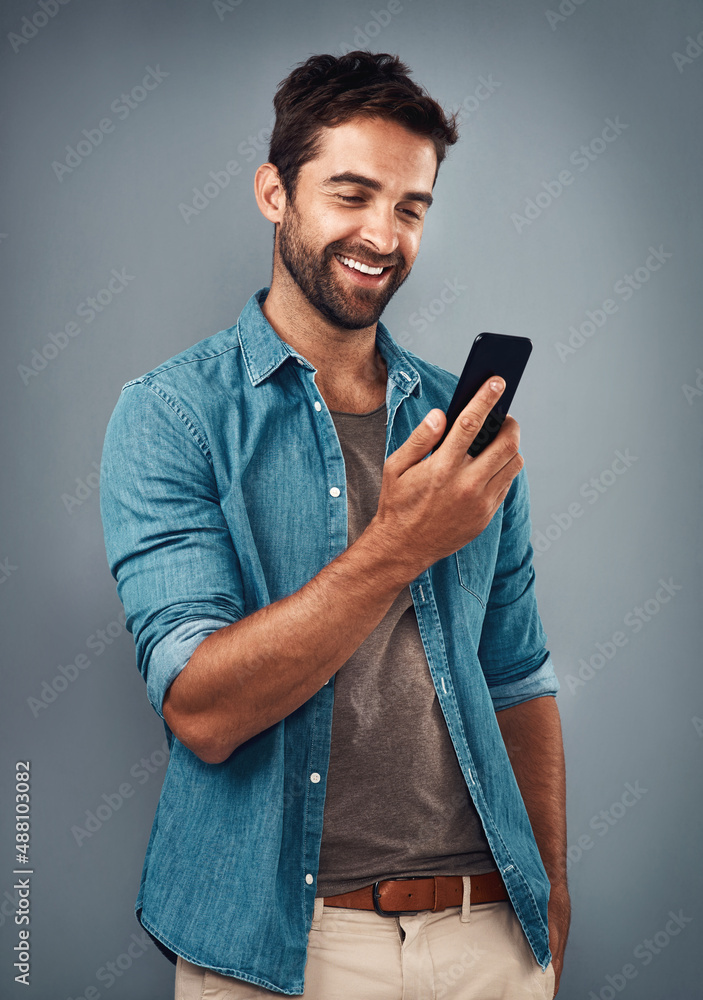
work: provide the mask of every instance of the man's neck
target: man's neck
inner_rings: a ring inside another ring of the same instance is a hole
[[[387,373],[385,361],[376,347],[376,325],[357,330],[350,330],[335,326],[316,310],[293,282],[285,283],[274,280],[262,308],[263,314],[279,337],[306,358],[317,370],[315,382],[330,409],[352,412],[367,412],[384,402]]]

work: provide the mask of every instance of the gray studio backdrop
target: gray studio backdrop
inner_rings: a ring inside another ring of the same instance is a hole
[[[539,605],[559,679],[569,779],[569,856],[574,915],[560,997],[571,999],[693,1000],[700,996],[701,888],[699,866],[703,740],[700,619],[703,378],[700,173],[703,160],[703,5],[697,0],[494,0],[490,3],[418,0],[363,2],[6,0],[0,13],[5,175],[0,216],[4,326],[0,576],[3,664],[0,865],[0,997],[171,1000],[174,970],[140,929],[132,912],[149,832],[167,763],[164,727],[148,702],[103,548],[97,473],[105,428],[123,384],[191,344],[234,323],[247,298],[270,279],[272,232],[253,202],[253,172],[266,157],[275,86],[309,54],[365,47],[399,54],[447,110],[462,109],[462,134],[440,172],[418,262],[382,318],[402,345],[458,374],[473,336],[483,330],[528,335],[536,348],[515,402],[531,491]],[[29,865],[17,861],[15,821],[16,784],[30,787]],[[14,982],[21,930],[29,926],[30,987]]]

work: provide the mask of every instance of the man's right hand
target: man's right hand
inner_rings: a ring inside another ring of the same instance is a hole
[[[520,436],[519,425],[508,415],[497,436],[475,459],[466,453],[505,387],[504,379],[492,375],[461,412],[441,446],[435,453],[423,460],[443,435],[447,417],[440,409],[433,409],[404,442],[384,463],[382,484],[377,512],[367,528],[395,564],[400,560],[412,579],[438,560],[452,554],[478,536],[485,528],[505,498],[512,482],[523,466],[523,458],[518,452]]]

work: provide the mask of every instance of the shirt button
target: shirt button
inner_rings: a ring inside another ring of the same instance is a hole
[[[322,408],[321,404],[319,401],[315,401],[314,406],[315,410],[319,412]]]
[[[313,772],[310,776],[310,780],[314,783],[318,783],[320,780],[320,774],[316,772]]]
[[[300,358],[296,358],[298,364],[303,365],[304,363],[302,359]]]
[[[305,880],[308,885],[312,884],[313,880],[313,875],[309,873],[305,875]]]
[[[337,487],[332,487],[329,492],[332,497],[338,497],[340,494],[340,489]]]

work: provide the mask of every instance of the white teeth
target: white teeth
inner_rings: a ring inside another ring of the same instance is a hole
[[[348,257],[340,257],[339,255],[335,255],[340,261],[349,267],[359,270],[359,271],[373,275],[378,275],[382,273],[383,269],[382,267],[371,267],[367,265]]]

